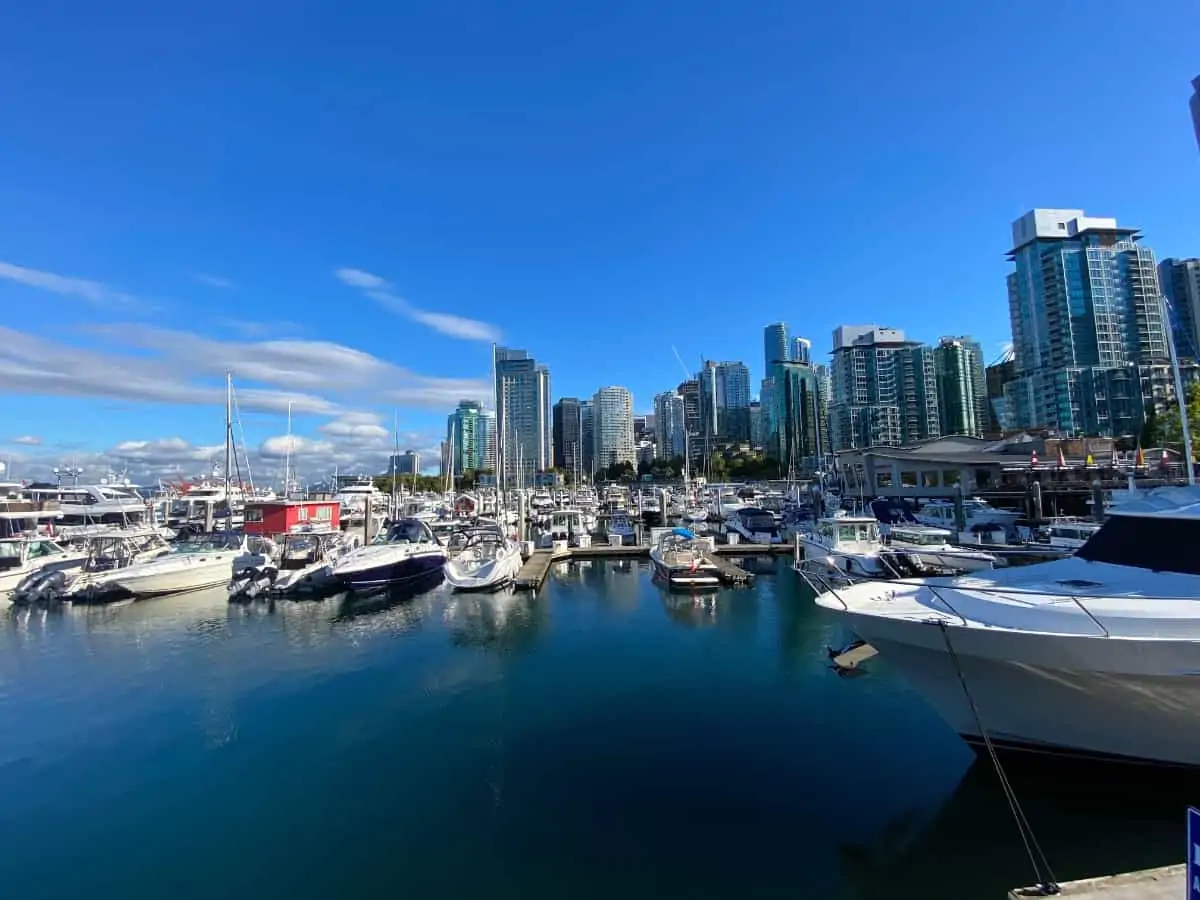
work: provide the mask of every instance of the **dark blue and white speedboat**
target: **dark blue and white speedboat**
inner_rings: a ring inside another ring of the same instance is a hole
[[[414,518],[406,518],[393,523],[370,544],[342,556],[332,567],[331,576],[343,589],[360,591],[408,583],[428,576],[435,571],[440,573],[447,559],[446,551],[425,522]]]

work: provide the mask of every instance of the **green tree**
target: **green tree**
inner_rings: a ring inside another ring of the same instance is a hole
[[[726,462],[723,456],[719,453],[714,453],[710,456],[709,463],[709,469],[712,479],[719,482],[725,479],[727,472]]]
[[[1181,450],[1183,442],[1180,412],[1177,404],[1173,404],[1160,416],[1147,417],[1147,424],[1153,417],[1160,441],[1147,443],[1145,433],[1147,428],[1143,428],[1143,447],[1166,446]],[[1190,434],[1193,447],[1200,446],[1200,382],[1194,382],[1186,388],[1187,413]]]

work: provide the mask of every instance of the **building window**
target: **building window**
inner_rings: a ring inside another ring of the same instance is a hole
[[[918,484],[918,477],[916,471],[902,471],[900,475],[901,486],[906,487],[916,487]]]
[[[876,472],[876,483],[879,488],[889,488],[893,486],[892,474],[890,470]]]
[[[305,506],[300,506],[297,510],[297,519],[301,522],[307,521],[309,517],[309,509]]]
[[[921,477],[921,487],[934,488],[938,487],[938,473],[935,471],[923,471],[920,473]]]
[[[244,522],[250,523],[263,522],[263,509],[259,507],[251,507],[244,510]]]
[[[330,521],[332,518],[332,507],[328,506],[317,507],[315,519],[319,521]]]
[[[960,474],[959,470],[955,469],[953,470],[943,470],[942,475],[942,484],[945,486],[954,486],[960,484]]]

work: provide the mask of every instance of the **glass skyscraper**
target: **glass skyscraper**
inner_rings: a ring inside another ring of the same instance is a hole
[[[779,361],[786,361],[790,359],[789,350],[789,333],[787,323],[777,322],[764,327],[764,373],[769,376],[772,364]]]
[[[987,383],[981,345],[969,337],[943,337],[933,352],[941,435],[963,435],[981,437],[988,429]]]
[[[582,424],[581,401],[577,398],[565,397],[556,402],[553,407],[552,437],[554,466],[567,471],[585,471],[581,442],[582,434]]]
[[[830,412],[831,443],[834,451],[879,446],[901,446],[940,436],[940,428],[933,349],[906,339],[903,331],[875,326],[841,326],[834,331],[831,376],[833,397]]]
[[[1166,324],[1153,251],[1139,244],[1137,229],[1119,226],[1114,218],[1087,217],[1082,210],[1035,209],[1012,223],[1013,247],[1008,256],[1015,269],[1007,278],[1016,378],[1004,387],[1005,409],[1017,428],[1051,428],[1070,435],[1119,435],[1135,433],[1143,423],[1145,406],[1171,392]]]
[[[616,463],[627,462],[636,466],[637,461],[634,440],[632,395],[623,387],[611,386],[601,388],[593,395],[593,434],[595,462],[597,469],[604,469]]]
[[[524,351],[497,347],[494,351],[495,395],[498,434],[497,441],[499,461],[506,483],[511,485],[532,483],[534,474],[550,469],[552,462],[552,422],[549,371]]]
[[[448,418],[447,427],[447,441],[455,473],[478,471],[488,467],[488,453],[491,432],[494,426],[494,418],[478,401],[462,400]]]

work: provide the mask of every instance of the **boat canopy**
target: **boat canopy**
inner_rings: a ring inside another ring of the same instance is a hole
[[[695,539],[696,536],[694,532],[689,529],[678,527],[672,529],[672,534],[681,537],[688,539]]]

